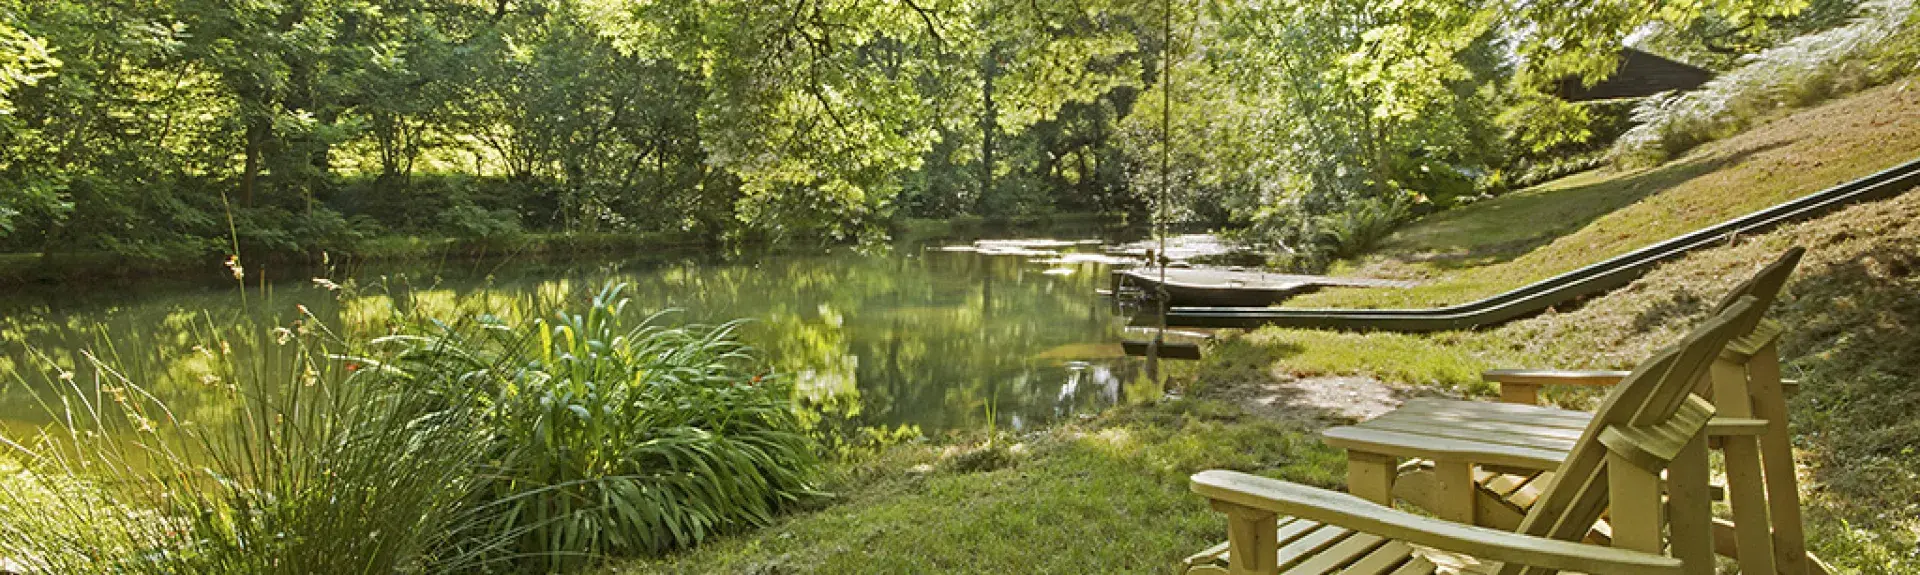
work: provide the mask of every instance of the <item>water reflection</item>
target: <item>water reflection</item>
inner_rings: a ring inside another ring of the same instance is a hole
[[[0,373],[18,373],[0,393],[0,420],[13,429],[52,422],[29,389],[57,386],[59,373],[83,363],[82,350],[95,349],[190,419],[216,425],[227,418],[223,379],[257,377],[291,384],[300,378],[290,347],[275,344],[289,330],[330,328],[359,334],[387,333],[400,315],[417,312],[447,318],[484,313],[513,318],[564,303],[578,303],[607,281],[627,282],[637,311],[679,309],[685,321],[709,323],[750,317],[742,335],[796,383],[796,393],[847,425],[917,425],[929,433],[998,425],[1015,429],[1090,412],[1132,396],[1151,396],[1156,390],[1135,385],[1139,367],[1119,353],[1120,319],[1093,291],[1105,284],[1106,264],[1098,260],[1034,263],[1027,257],[948,251],[922,247],[872,254],[788,255],[719,263],[692,256],[564,267],[528,262],[427,273],[366,269],[331,279],[353,286],[344,293],[313,282],[288,282],[249,289],[244,302],[235,288],[196,288],[96,293],[78,298],[62,294],[22,295],[0,303]],[[217,339],[245,359],[232,374],[220,373],[206,344]],[[29,349],[45,355],[58,369],[41,369]]]

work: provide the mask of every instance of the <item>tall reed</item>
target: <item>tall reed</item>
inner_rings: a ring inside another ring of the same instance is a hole
[[[343,344],[314,331],[207,325],[205,342],[194,350],[215,368],[201,383],[225,400],[225,421],[186,421],[115,361],[107,344],[104,357],[88,351],[79,366],[57,365],[42,354],[38,368],[50,371],[55,387],[32,392],[55,423],[27,437],[4,437],[6,459],[13,461],[0,483],[0,556],[29,573],[422,573],[477,571],[503,556],[504,537],[489,529],[502,506],[478,497],[488,443],[477,402],[453,402],[375,372],[355,373],[328,357]],[[275,362],[291,362],[295,369],[264,369]]]

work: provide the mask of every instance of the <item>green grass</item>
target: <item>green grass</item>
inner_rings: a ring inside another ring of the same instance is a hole
[[[1052,429],[1021,438],[1005,468],[970,472],[942,462],[959,459],[964,448],[915,445],[896,448],[881,459],[847,468],[840,490],[847,494],[842,502],[756,533],[720,540],[678,556],[609,568],[608,573],[632,574],[655,573],[1142,573],[1169,572],[1184,557],[1225,539],[1225,519],[1188,491],[1187,475],[1208,468],[1241,469],[1326,487],[1338,487],[1341,456],[1297,428],[1244,415],[1236,406],[1211,401],[1185,400],[1154,406],[1125,408],[1094,422]]]
[[[1442,339],[1395,333],[1341,333],[1294,329],[1262,329],[1239,336],[1226,338],[1208,349],[1202,367],[1205,374],[1204,383],[1222,379],[1244,380],[1250,374],[1228,375],[1248,366],[1274,365],[1284,375],[1299,377],[1326,375],[1362,375],[1398,383],[1424,385],[1475,392],[1487,392],[1493,389],[1480,380],[1480,373],[1496,365],[1487,358],[1492,354],[1474,348],[1475,339],[1458,334]],[[1258,376],[1267,376],[1266,370],[1259,370]]]
[[[1712,143],[1662,167],[1621,173],[1589,172],[1417,221],[1387,239],[1376,253],[1336,267],[1337,273],[1420,279],[1425,285],[1409,290],[1332,290],[1291,300],[1288,307],[1424,307],[1464,302],[1529,283],[1877,171],[1920,155],[1920,98],[1908,80],[1787,116],[1734,137]]]

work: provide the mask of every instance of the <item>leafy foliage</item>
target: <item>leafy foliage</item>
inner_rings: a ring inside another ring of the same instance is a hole
[[[628,302],[617,285],[602,290],[587,309],[515,325],[496,317],[481,317],[460,330],[441,323],[373,341],[396,350],[393,359],[375,366],[456,401],[480,400],[489,437],[488,459],[501,467],[483,481],[481,500],[507,500],[494,528],[498,534],[514,536],[514,551],[552,568],[606,555],[642,555],[692,545],[719,533],[768,524],[776,513],[809,495],[816,461],[812,445],[793,410],[790,388],[756,370],[756,360],[733,339],[735,324],[710,328],[665,326],[659,313],[634,323],[624,315]]]
[[[1699,90],[1651,98],[1634,109],[1635,127],[1625,133],[1611,152],[1618,161],[1630,165],[1649,165],[1674,157],[1698,145],[1736,133],[1782,108],[1807,106],[1836,96],[1887,82],[1914,71],[1920,63],[1920,52],[1911,51],[1912,37],[1920,32],[1920,11],[1912,0],[1876,0],[1863,3],[1861,15],[1849,24],[1791,40],[1746,59],[1737,69],[1711,80]]]
[[[8,27],[0,32],[0,134],[8,145],[0,154],[0,250],[53,253],[101,251],[143,259],[182,260],[238,251],[298,255],[352,249],[374,236],[408,234],[493,239],[521,231],[676,235],[691,239],[838,241],[869,238],[894,217],[1017,217],[1077,211],[1144,215],[1165,187],[1177,193],[1169,217],[1215,225],[1260,224],[1270,242],[1313,262],[1338,249],[1302,223],[1374,202],[1407,203],[1413,215],[1500,192],[1518,178],[1607,135],[1606,118],[1538,93],[1537,88],[1572,74],[1593,82],[1613,72],[1619,43],[1639,30],[1665,41],[1755,50],[1795,31],[1822,30],[1854,0],[1705,0],[1644,9],[1638,2],[1503,2],[1272,0],[1247,3],[1104,0],[1058,5],[1013,0],[632,2],[623,0],[456,1],[296,0],[287,2],[0,0]]]

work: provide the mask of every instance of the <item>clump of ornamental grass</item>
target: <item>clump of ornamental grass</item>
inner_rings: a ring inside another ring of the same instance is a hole
[[[489,437],[486,458],[500,466],[475,495],[483,500],[509,499],[494,525],[496,533],[509,534],[524,566],[557,570],[602,557],[646,555],[695,544],[718,533],[767,524],[784,508],[809,496],[817,465],[813,442],[793,410],[790,386],[764,374],[760,361],[735,339],[736,322],[713,327],[668,325],[660,313],[637,319],[625,311],[631,301],[621,296],[624,285],[612,285],[598,292],[585,309],[517,323],[486,314],[454,323],[422,321],[401,333],[373,340],[377,348],[394,351],[389,359],[364,363],[458,402],[478,400]]]
[[[504,507],[477,496],[489,437],[480,429],[477,402],[454,402],[373,372],[354,373],[329,357],[322,334],[208,325],[209,339],[189,359],[214,368],[196,386],[220,407],[200,421],[188,421],[149,391],[142,372],[117,366],[110,351],[82,353],[79,365],[59,365],[44,354],[36,357],[54,385],[32,391],[53,422],[32,435],[0,437],[0,558],[25,573],[406,573],[473,572],[504,555],[491,515]],[[246,345],[233,345],[222,334],[254,334]],[[32,387],[15,373],[14,384]],[[283,381],[267,373],[291,374]]]

